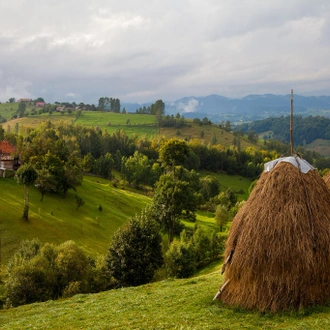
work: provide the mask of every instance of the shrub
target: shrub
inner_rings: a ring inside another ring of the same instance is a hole
[[[72,241],[67,241],[60,245],[57,249],[57,255],[55,261],[55,265],[58,276],[58,280],[59,290],[58,294],[60,297],[63,293],[61,292],[72,282],[76,281],[80,281],[80,284],[82,292],[88,291],[88,285],[87,280],[90,274],[91,268],[90,261],[87,256],[87,254]]]
[[[19,265],[12,268],[8,280],[5,285],[6,289],[6,295],[8,300],[12,306],[16,306],[30,303],[38,301],[44,301],[53,298],[54,292],[56,285],[56,277],[55,273],[49,265],[48,261],[43,256],[37,256],[32,259],[25,260]]]
[[[166,252],[165,261],[167,273],[170,276],[181,278],[185,278],[191,276],[195,272],[197,264],[196,261],[195,249],[190,239],[187,239],[185,230],[181,233],[180,240],[176,239],[172,242],[168,251]]]
[[[194,247],[197,266],[198,267],[204,266],[205,265],[209,263],[212,259],[211,238],[205,234],[205,232],[200,228],[202,227],[197,227],[192,238],[192,242]]]
[[[73,242],[69,241],[57,246],[47,243],[43,247],[37,239],[30,241],[23,241],[20,248],[9,262],[7,267],[8,279],[5,284],[7,302],[6,306],[13,306],[51,299],[55,299],[62,296],[67,297],[80,292],[89,292],[91,287],[96,288],[94,277],[97,273],[92,271],[94,262],[88,257],[86,253]]]
[[[106,259],[107,268],[110,275],[114,277],[120,286],[134,286],[150,282],[154,275],[156,269],[161,266],[163,261],[162,252],[162,238],[159,232],[159,225],[153,220],[149,218],[146,212],[142,212],[140,216],[135,216],[126,224],[115,232],[110,245]]]

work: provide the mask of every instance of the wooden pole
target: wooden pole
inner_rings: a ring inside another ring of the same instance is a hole
[[[291,155],[295,154],[294,153],[293,142],[293,89],[291,89],[290,106],[291,110],[290,121],[290,137],[291,151]]]

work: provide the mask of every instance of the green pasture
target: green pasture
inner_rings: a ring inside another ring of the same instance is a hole
[[[0,106],[0,113],[1,117],[5,118],[7,121],[10,120],[11,116],[17,111],[18,107],[18,103],[1,103]]]
[[[2,330],[35,329],[105,329],[178,329],[182,330],[203,329],[252,329],[288,329],[301,330],[330,329],[330,307],[317,307],[307,310],[301,310],[297,312],[288,312],[277,314],[262,313],[255,311],[248,311],[238,308],[226,306],[219,301],[212,300],[223,280],[220,271],[220,265],[214,265],[215,271],[189,279],[177,280],[167,280],[136,287],[122,288],[96,294],[79,294],[71,298],[27,305],[7,310],[0,310],[0,326]]]
[[[229,175],[225,173],[217,173],[205,171],[202,171],[201,174],[203,176],[209,175],[215,177],[220,183],[220,191],[224,191],[229,188],[235,193],[236,193],[239,201],[245,200],[249,197],[248,190],[252,182],[252,180],[248,178],[240,176],[241,175]]]
[[[29,222],[24,221],[21,217],[23,209],[23,187],[18,185],[12,178],[0,178],[0,205],[1,213],[0,218],[1,256],[2,264],[5,264],[23,239],[39,238],[42,243],[50,242],[58,244],[68,240],[74,240],[78,245],[82,246],[93,255],[106,253],[113,232],[130,217],[138,213],[150,202],[150,198],[143,195],[112,187],[109,181],[93,177],[85,176],[82,185],[77,188],[77,192],[69,191],[66,197],[56,194],[47,194],[41,203],[41,193],[34,187],[30,187],[30,203]],[[85,204],[77,210],[74,197],[76,193],[84,199]],[[102,212],[97,208],[102,205]]]
[[[202,141],[206,145],[214,145],[218,144],[224,146],[233,146],[234,135],[233,134],[222,129],[215,125],[204,125],[200,126],[199,124],[193,123],[191,119],[186,119],[188,125],[184,127],[180,128],[168,127],[162,127],[160,130],[160,135],[169,138],[175,137],[183,139],[188,140],[196,139]],[[260,148],[260,145],[254,144],[243,139],[240,139],[240,145],[242,149],[253,146],[258,149]]]
[[[55,112],[51,114],[47,113],[45,113],[38,115],[31,115],[27,117],[18,118],[14,119],[2,124],[3,128],[7,129],[8,125],[13,132],[17,123],[19,127],[22,127],[27,128],[25,127],[35,128],[42,122],[49,121],[54,124],[58,124],[61,122],[66,123],[70,125],[74,122],[76,118],[75,114],[66,114],[62,115],[58,112]]]
[[[91,111],[83,111],[81,116],[74,122],[81,125],[88,126],[99,127],[100,129],[105,130],[110,134],[119,130],[124,130],[128,136],[135,134],[139,136],[145,135],[148,137],[152,137],[158,134],[158,130],[157,125],[156,116],[152,115],[127,113],[128,114],[122,114],[109,112]]]
[[[52,243],[59,244],[68,240],[72,240],[87,250],[92,255],[105,254],[109,245],[111,237],[115,230],[128,220],[128,218],[137,214],[151,201],[150,197],[146,196],[141,192],[113,187],[109,180],[91,176],[85,176],[82,185],[77,188],[77,192],[70,190],[65,198],[61,195],[55,194],[46,194],[43,201],[40,201],[42,194],[34,187],[30,187],[30,201],[29,222],[22,220],[23,202],[23,186],[18,185],[13,178],[0,178],[0,207],[1,213],[0,217],[1,259],[2,265],[6,264],[23,239],[39,238],[42,243]],[[185,226],[192,228],[197,224],[201,225],[207,232],[211,232],[215,229],[214,213],[198,210],[196,223],[184,221]],[[81,196],[86,203],[80,208],[76,209],[75,194]],[[98,209],[101,204],[102,212]]]

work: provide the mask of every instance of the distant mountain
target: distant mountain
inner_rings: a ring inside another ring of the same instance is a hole
[[[290,114],[290,95],[280,95],[266,94],[264,95],[249,95],[240,99],[232,99],[217,95],[212,95],[204,97],[189,97],[183,98],[171,103],[166,103],[166,113],[173,114],[177,114],[178,112],[186,117],[192,117],[198,114],[198,118],[205,116],[214,121],[228,120],[233,121],[248,121],[265,118],[286,115]],[[294,114],[308,115],[313,114],[313,111],[330,110],[330,96],[313,97],[306,97],[298,95],[294,95]]]
[[[257,95],[252,94],[242,98],[229,98],[218,95],[211,95],[203,97],[185,97],[173,102],[165,102],[165,113],[170,115],[179,113],[187,118],[201,118],[206,117],[215,123],[228,120],[239,123],[240,122],[252,121],[272,117],[285,116],[290,113],[290,94],[284,95],[275,95],[271,94]],[[294,113],[302,115],[321,115],[330,117],[330,113],[322,113],[323,110],[330,110],[330,96],[310,97],[306,97],[298,95],[294,95]],[[144,105],[148,106],[152,103],[138,104],[127,103],[122,105],[127,111],[132,112]]]

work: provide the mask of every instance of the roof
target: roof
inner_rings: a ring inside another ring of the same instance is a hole
[[[47,104],[46,102],[36,102],[36,106],[43,106]]]
[[[14,146],[9,142],[6,140],[2,140],[4,141],[0,141],[0,155],[1,153],[4,154],[11,154],[16,152],[16,150],[15,146]]]

